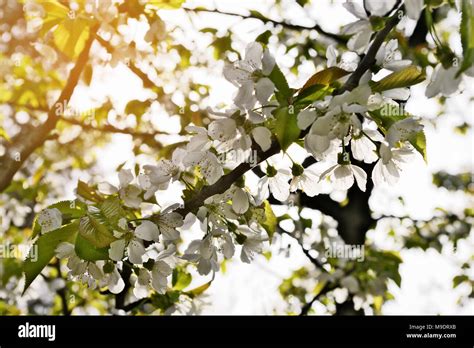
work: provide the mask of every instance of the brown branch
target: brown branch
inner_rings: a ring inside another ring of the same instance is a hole
[[[203,205],[204,201],[211,196],[225,192],[237,180],[245,173],[253,168],[249,163],[242,163],[231,172],[221,178],[214,185],[206,186],[193,197],[186,202],[184,207],[176,211],[184,216],[190,212],[194,212]],[[366,56],[362,59],[357,68],[342,88],[342,91],[351,90],[358,85],[359,81],[362,76],[375,62],[375,57],[378,50],[387,36],[400,20],[397,13],[389,19],[386,25],[376,36],[368,51]],[[252,148],[258,151],[258,160],[256,166],[271,156],[279,152],[281,148],[277,141],[273,141],[270,149],[263,153],[257,145]],[[305,137],[307,130],[302,132],[300,136]]]
[[[367,70],[368,71],[376,62],[376,55],[382,44],[390,32],[399,22],[401,18],[400,17],[397,10],[395,14],[388,20],[384,28],[377,33],[372,43],[363,59],[360,62],[357,68],[351,75],[339,92],[350,91],[356,87],[357,87],[361,78]]]
[[[70,72],[66,83],[58,99],[49,110],[47,119],[44,123],[37,127],[33,127],[28,125],[23,127],[20,132],[7,143],[7,150],[4,156],[0,158],[0,193],[7,187],[8,187],[15,174],[21,167],[26,160],[37,148],[41,147],[51,132],[56,126],[59,119],[55,109],[55,105],[59,104],[67,105],[79,80],[81,74],[87,62],[92,44],[98,27],[92,28],[88,39],[74,66]]]
[[[210,197],[224,192],[231,187],[232,184],[248,171],[254,167],[249,163],[242,163],[229,173],[220,178],[214,185],[206,186],[193,197],[186,202],[184,207],[176,211],[184,216],[190,212],[194,212],[203,205],[205,200]],[[274,141],[271,146],[270,149],[264,152],[256,145],[252,146],[252,150],[257,151],[257,157],[258,159],[256,165],[267,159],[273,155],[278,153],[281,149],[278,142]]]
[[[312,307],[312,306],[316,300],[318,300],[321,296],[326,294],[331,291],[337,288],[337,284],[335,283],[331,285],[326,284],[321,291],[317,294],[307,303],[303,306],[299,315],[300,316],[306,316],[309,312]]]
[[[311,255],[309,250],[305,248],[304,247],[300,239],[298,238],[293,234],[284,230],[284,229],[279,226],[278,225],[277,229],[280,234],[285,234],[297,241],[301,249],[310,262],[314,264],[315,266],[319,268],[324,272],[327,272],[325,271],[323,263]]]
[[[266,17],[262,17],[252,13],[245,15],[237,13],[230,12],[226,12],[215,9],[197,8],[191,9],[193,8],[182,7],[182,9],[188,12],[200,13],[204,12],[236,17],[243,19],[256,19],[260,20],[264,23],[270,23],[276,26],[281,26],[288,29],[297,31],[306,30],[315,30],[320,34],[337,42],[340,44],[345,44],[349,40],[344,36],[335,34],[327,31],[317,24],[313,26],[305,26],[294,24],[284,21],[279,21],[271,19]]]
[[[153,142],[160,148],[162,147],[162,144],[155,139],[155,135],[169,135],[169,133],[161,131],[147,132],[143,132],[137,131],[131,128],[119,128],[114,126],[110,124],[106,124],[99,126],[95,126],[89,123],[86,123],[82,121],[62,115],[58,115],[59,120],[67,123],[72,125],[76,125],[80,127],[86,131],[95,131],[105,133],[110,133],[123,134],[130,135],[135,138],[141,138],[148,141]],[[19,104],[11,103],[6,103],[9,105],[16,108],[24,108],[30,110],[42,112],[48,112],[48,109],[41,107],[35,107],[28,105]]]
[[[136,75],[141,79],[145,88],[156,89],[162,90],[163,89],[155,84],[149,77],[149,76],[140,69],[132,62],[131,61],[127,63],[128,68]],[[97,34],[95,34],[95,36],[98,42],[106,49],[109,54],[113,54],[114,50],[114,47],[107,41]]]

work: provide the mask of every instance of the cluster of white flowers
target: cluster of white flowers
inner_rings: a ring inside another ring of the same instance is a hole
[[[119,272],[127,261],[134,269],[134,295],[138,298],[146,297],[152,289],[161,294],[167,291],[171,274],[178,263],[189,262],[196,264],[198,272],[203,275],[218,271],[221,259],[231,259],[240,247],[240,260],[249,264],[263,250],[268,234],[262,222],[265,218],[265,201],[271,195],[279,201],[286,201],[292,192],[302,191],[311,196],[332,191],[347,191],[355,184],[362,191],[366,190],[368,176],[362,163],[373,163],[372,179],[375,186],[397,183],[404,164],[416,153],[411,141],[424,129],[419,120],[407,115],[393,115],[390,125],[381,125],[373,115],[385,107],[394,108],[410,97],[410,88],[399,88],[378,92],[372,89],[372,71],[364,73],[356,88],[316,100],[289,117],[294,117],[303,137],[299,143],[306,155],[314,157],[318,162],[306,168],[292,160],[292,165],[273,166],[274,158],[259,158],[265,170],[256,187],[248,188],[245,174],[240,176],[222,193],[206,197],[198,211],[187,212],[188,216],[182,216],[177,209],[179,202],[148,218],[133,219],[121,218],[113,229],[113,240],[108,247],[109,261],[84,261],[77,256],[73,244],[63,243],[56,250],[59,258],[68,258],[70,274],[91,285],[108,286],[113,293],[123,290],[123,282]],[[277,140],[274,127],[275,111],[289,105],[282,105],[276,95],[277,89],[273,74],[276,63],[268,48],[257,42],[247,45],[244,58],[225,67],[223,76],[238,88],[232,105],[225,111],[208,110],[211,121],[206,128],[190,125],[186,129],[189,135],[186,144],[174,150],[170,159],[161,159],[154,165],[145,165],[136,176],[128,169],[120,169],[118,188],[106,182],[98,185],[100,194],[118,196],[126,208],[140,211],[144,203],[155,204],[155,196],[166,195],[166,191],[174,181],[181,182],[186,189],[185,199],[197,195],[203,186],[217,185],[226,172],[233,169],[220,160],[220,155],[228,151],[251,151],[258,148],[260,154],[268,151]],[[360,59],[359,55],[366,53],[373,37],[373,27],[369,15],[382,16],[393,10],[397,2],[393,1],[366,1],[366,10],[349,0],[344,6],[359,19],[346,26],[342,32],[351,36],[347,47],[351,50],[340,55],[334,46],[327,48],[327,67],[337,67],[349,73],[357,69]],[[403,58],[394,39],[383,43],[375,58],[376,65],[390,73],[408,67],[412,62]],[[178,251],[184,220],[196,222],[203,232],[202,238],[192,240],[182,255]],[[37,217],[43,233],[59,228],[62,223],[61,212],[56,209],[46,209]],[[441,70],[437,68],[429,89],[432,95],[437,88],[447,88]],[[416,19],[423,6],[416,1],[405,1],[409,17]],[[351,292],[357,291],[352,279],[348,278],[344,280]]]

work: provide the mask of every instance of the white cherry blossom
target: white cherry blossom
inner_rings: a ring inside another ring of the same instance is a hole
[[[56,208],[50,209],[45,209],[38,215],[37,220],[38,223],[41,227],[41,233],[47,233],[57,229],[62,226],[62,215],[60,211]]]
[[[264,50],[261,44],[257,42],[253,42],[247,46],[244,59],[227,66],[223,69],[225,78],[239,88],[239,89],[234,101],[235,105],[242,109],[251,109],[257,100],[264,105],[275,89],[272,81],[267,77],[272,71],[275,65],[275,61],[267,49]]]
[[[354,178],[361,192],[366,190],[367,175],[363,169],[355,165],[349,163],[345,164],[342,162],[331,165],[326,171],[324,171],[320,176],[320,180],[324,180],[328,178],[331,182],[335,190],[342,190],[340,191],[348,190],[354,183]]]
[[[402,55],[398,48],[398,39],[393,39],[383,43],[378,51],[376,55],[376,64],[386,69],[393,71],[397,71],[402,69],[412,64],[411,60],[406,60],[402,59]]]
[[[267,171],[267,175],[261,178],[258,183],[257,188],[257,193],[255,199],[256,205],[260,205],[263,201],[269,197],[270,191],[275,198],[280,201],[284,201],[288,199],[290,186],[288,182],[291,178],[291,174],[289,170],[285,169],[280,169],[276,170],[273,166],[268,166]]]

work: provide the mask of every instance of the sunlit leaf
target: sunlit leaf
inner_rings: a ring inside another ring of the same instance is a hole
[[[55,250],[59,243],[64,242],[69,242],[73,243],[77,234],[79,225],[79,220],[77,220],[56,230],[52,231],[40,236],[34,244],[28,256],[23,265],[23,271],[25,275],[25,285],[23,293],[25,292],[33,281],[48,264],[55,255]]]
[[[286,107],[276,110],[275,115],[276,121],[274,130],[282,150],[286,150],[293,142],[297,140],[300,134],[300,130],[297,124],[297,116],[295,111],[293,107]]]
[[[415,66],[410,66],[395,72],[387,76],[379,81],[370,83],[373,92],[382,92],[388,90],[412,86],[424,81],[426,77],[423,71],[419,68]]]

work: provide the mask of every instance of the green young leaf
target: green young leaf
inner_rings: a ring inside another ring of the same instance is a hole
[[[141,100],[133,100],[129,102],[128,103],[125,108],[125,113],[128,114],[133,114],[138,117],[141,117],[149,108],[151,104],[151,100],[139,101]]]
[[[95,213],[93,214],[89,213],[80,219],[79,232],[82,237],[97,248],[103,248],[109,246],[112,242],[116,240],[112,233],[109,229],[106,224],[107,223],[101,214]]]
[[[187,292],[186,293],[188,296],[193,297],[199,296],[201,294],[209,288],[212,283],[212,280],[202,285]]]
[[[184,270],[181,270],[176,268],[173,270],[172,279],[172,285],[174,290],[176,290],[180,291],[186,288],[191,283],[192,279],[192,275]]]
[[[80,18],[69,19],[69,18],[61,22],[53,32],[54,42],[57,48],[71,59],[75,59],[83,49],[89,36],[89,27],[91,23],[90,19]]]
[[[338,67],[330,67],[314,74],[304,85],[300,90],[300,94],[306,89],[311,87],[315,85],[323,85],[327,86],[331,84],[342,77],[346,76],[349,72]]]
[[[103,199],[97,191],[85,183],[80,180],[79,179],[76,192],[78,195],[84,198],[89,201],[94,202],[98,202],[103,201]]]
[[[27,258],[23,264],[23,271],[25,275],[25,285],[23,295],[33,281],[48,264],[55,255],[55,248],[62,242],[69,242],[73,243],[77,235],[79,224],[79,220],[77,220],[56,230],[52,231],[40,236],[34,244]]]
[[[10,140],[10,139],[7,133],[3,127],[0,127],[0,138],[2,138],[9,142]]]
[[[284,75],[278,66],[277,67],[276,63],[272,71],[268,77],[274,84],[277,89],[286,100],[287,100],[292,97],[292,92]],[[286,101],[286,104],[288,104],[288,101]]]
[[[275,125],[275,133],[281,147],[285,151],[292,143],[298,139],[300,134],[300,130],[297,124],[297,114],[295,108],[292,106],[278,109],[275,113],[276,122]]]
[[[466,275],[458,275],[453,278],[453,288],[455,288],[457,287],[464,282],[469,280],[469,277]]]
[[[294,100],[294,104],[299,106],[302,108],[318,100],[322,99],[333,92],[334,88],[326,85],[320,84],[316,84],[302,90],[300,92]]]
[[[116,225],[118,222],[125,214],[122,208],[119,198],[115,196],[111,196],[104,201],[99,204],[99,207],[103,216],[106,218],[109,225]]]
[[[55,26],[59,24],[68,17],[69,9],[65,6],[57,1],[53,0],[45,0],[40,2],[46,16],[42,20],[42,24],[40,32],[40,36],[44,35]]]
[[[21,277],[22,273],[22,263],[20,259],[12,258],[0,258],[0,285],[3,289],[5,287],[11,277]]]
[[[261,13],[258,11],[254,10],[250,10],[250,15],[255,18],[259,19],[265,23],[269,21],[269,19]]]
[[[258,36],[257,37],[255,40],[257,42],[259,42],[265,45],[267,45],[272,34],[273,33],[269,30],[266,30]]]
[[[372,118],[383,132],[387,133],[388,129],[396,122],[407,118],[412,116],[405,112],[404,109],[397,105],[390,105],[386,104],[382,109],[371,111],[369,113]],[[424,131],[422,130],[410,138],[409,141],[413,146],[421,155],[426,162],[427,158],[426,137]]]
[[[276,215],[275,215],[269,202],[265,200],[264,205],[264,210],[265,214],[263,220],[259,222],[268,234],[269,240],[271,242],[273,236],[276,230],[277,225],[278,221]]]
[[[426,141],[426,137],[424,131],[420,131],[410,138],[409,141],[418,152],[422,155],[422,156],[426,163],[428,159],[427,156]]]
[[[150,0],[146,2],[146,6],[149,7],[147,6],[153,7],[157,9],[164,9],[169,10],[176,9],[180,8],[185,1],[186,0]]]
[[[460,30],[462,47],[463,49],[463,61],[457,75],[458,76],[463,72],[470,68],[474,63],[474,3],[470,0],[462,0],[462,14]]]
[[[388,90],[399,88],[408,87],[419,83],[425,80],[426,77],[423,71],[421,71],[418,67],[414,66],[410,66],[398,71],[397,71],[376,82],[371,82],[370,85],[373,92],[382,92]]]
[[[88,261],[109,260],[108,248],[97,248],[91,243],[79,234],[76,239],[75,244],[75,251],[78,257],[84,260]]]

